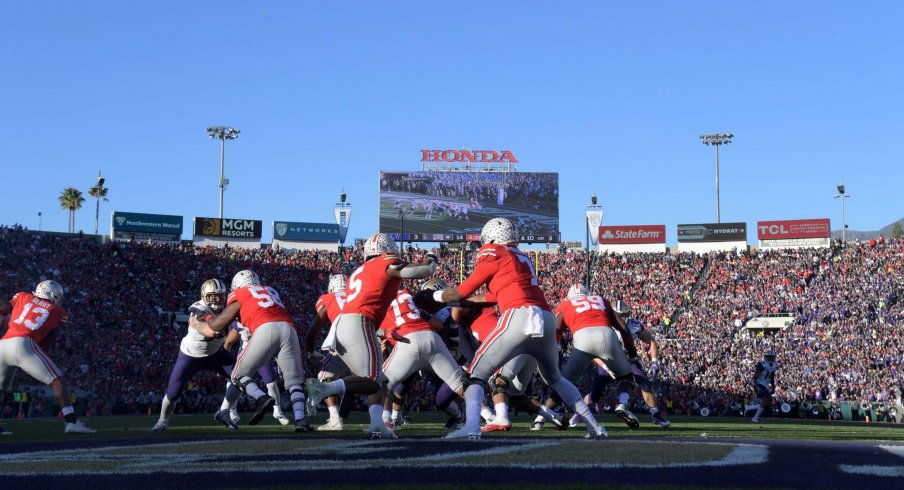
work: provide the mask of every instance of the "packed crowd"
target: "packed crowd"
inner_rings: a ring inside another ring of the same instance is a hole
[[[381,182],[381,191],[389,191],[414,193],[459,200],[473,200],[483,204],[490,204],[494,205],[499,203],[499,189],[504,190],[503,199],[506,205],[530,209],[554,212],[558,210],[558,174],[552,173],[462,172],[411,172],[407,173],[384,173]]]
[[[904,385],[904,302],[898,300],[904,289],[904,241],[882,240],[874,244],[850,244],[845,248],[772,252],[591,255],[592,290],[609,299],[626,299],[633,305],[635,316],[654,332],[660,344],[658,380],[664,406],[675,412],[689,412],[691,407],[708,406],[717,411],[749,399],[753,366],[767,349],[778,353],[781,367],[776,378],[778,401],[794,395],[813,400],[895,400]],[[93,237],[40,233],[0,226],[0,294],[6,297],[46,279],[55,279],[65,287],[70,322],[49,354],[66,372],[71,384],[86,391],[82,407],[91,414],[145,413],[158,407],[185,328],[174,320],[197,298],[199,285],[207,278],[229,279],[239,269],[252,269],[279,292],[303,336],[312,318],[314,301],[325,291],[330,273],[352,271],[362,257],[359,248],[351,247],[341,256],[329,252],[195,247],[190,244],[102,243]],[[529,252],[550,305],[558,305],[571,285],[585,280],[588,255],[580,250]],[[177,409],[186,412],[212,412],[222,399],[223,381],[211,375],[196,376]],[[473,264],[473,249],[439,248],[439,278],[456,285]],[[796,316],[791,328],[771,334],[751,333],[742,328],[749,318],[763,314],[787,312]],[[433,390],[417,386],[412,404],[430,408]],[[422,261],[426,250],[411,247],[404,252],[407,260]],[[319,367],[308,359],[304,368],[313,374]],[[15,386],[33,382],[21,373]]]

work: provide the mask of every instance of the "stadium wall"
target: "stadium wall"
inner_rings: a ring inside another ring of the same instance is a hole
[[[687,242],[679,243],[679,252],[686,252],[703,253],[728,251],[737,250],[735,251],[747,250],[748,245],[746,241],[733,241],[729,242]]]
[[[649,244],[600,244],[598,247],[598,252],[603,253],[665,253],[667,250],[665,243],[653,243]]]
[[[270,247],[278,246],[281,249],[290,251],[297,250],[301,251],[310,250],[322,250],[332,252],[338,252],[339,248],[337,243],[296,241],[280,240],[274,239]]]

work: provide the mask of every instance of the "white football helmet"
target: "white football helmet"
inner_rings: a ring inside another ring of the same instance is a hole
[[[384,254],[393,255],[398,255],[398,248],[396,242],[387,233],[376,233],[364,243],[364,256],[367,258]]]
[[[481,243],[485,245],[489,243],[502,244],[513,244],[518,242],[518,238],[515,226],[511,221],[505,218],[493,218],[485,224],[480,235]]]
[[[421,287],[422,291],[423,290],[444,291],[450,287],[446,282],[441,279],[430,279],[425,281]]]
[[[46,280],[39,283],[33,292],[34,296],[47,300],[55,304],[59,304],[63,301],[64,295],[64,291],[61,285],[57,282],[53,280]]]
[[[332,274],[329,278],[328,292],[333,293],[343,291],[345,291],[347,287],[347,277],[342,274]]]
[[[210,307],[213,311],[218,312],[224,308],[226,299],[227,291],[225,283],[218,279],[209,279],[203,283],[201,289],[201,302]]]
[[[260,281],[259,277],[255,272],[248,270],[240,270],[233,278],[231,284],[231,289],[236,290],[243,287],[252,286],[260,286]]]
[[[572,299],[584,296],[590,295],[590,291],[585,285],[581,284],[575,284],[570,287],[567,293],[567,298]]]

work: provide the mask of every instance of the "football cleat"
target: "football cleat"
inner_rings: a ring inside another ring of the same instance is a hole
[[[398,418],[387,421],[384,421],[389,429],[392,430],[397,430],[401,429],[404,423],[403,419],[399,418]]]
[[[237,425],[240,421],[240,417],[237,408],[233,408],[229,409],[229,415],[232,421]]]
[[[373,428],[372,426],[369,432],[371,439],[398,439],[398,436],[389,428],[384,425]]]
[[[512,429],[511,424],[498,424],[495,423],[491,424],[487,424],[481,428],[481,432],[485,433],[490,432],[506,432]]]
[[[593,440],[597,440],[609,438],[608,437],[607,431],[600,425],[599,429],[595,432],[588,432],[584,437],[584,439]]]
[[[296,433],[302,433],[313,432],[314,429],[305,419],[295,420],[295,429],[294,429]]]
[[[562,413],[560,417],[554,420],[553,422],[556,426],[558,430],[563,431],[569,429],[570,418],[566,413]]]
[[[755,417],[751,419],[752,424],[753,423],[759,423],[761,422],[759,418]]]
[[[281,410],[277,410],[275,406],[273,416],[280,424],[284,426],[289,424],[289,420]]]
[[[233,421],[229,414],[229,410],[221,410],[216,412],[214,418],[217,421],[223,424],[227,429],[234,430],[238,430],[238,426]]]
[[[343,421],[340,419],[336,419],[330,418],[326,424],[322,425],[317,428],[318,431],[343,431],[344,427]]]
[[[533,431],[542,431],[544,426],[544,422],[540,421],[541,422],[533,422],[531,425],[530,430]]]
[[[666,419],[660,412],[656,412],[651,416],[653,420],[654,424],[658,425],[664,428],[670,427],[671,422]]]
[[[155,425],[150,431],[153,432],[161,432],[165,431],[168,427],[168,422],[164,420],[158,420],[158,421]]]
[[[465,426],[458,430],[450,433],[444,436],[443,439],[458,439],[481,440],[481,429],[473,430]]]
[[[13,433],[11,432],[6,430],[1,427],[0,428],[0,435],[10,435]]]
[[[256,409],[254,414],[251,418],[248,423],[250,425],[255,425],[260,422],[263,417],[265,412],[269,410],[273,407],[275,403],[275,399],[268,395],[264,395],[256,400]]]
[[[73,423],[66,423],[64,433],[84,433],[82,434],[91,433],[96,433],[96,431],[86,426],[81,420],[77,420],[77,422]]]
[[[575,413],[570,419],[568,422],[568,427],[573,428],[578,426],[582,420],[582,418],[579,414]]]
[[[448,431],[454,430],[458,429],[463,420],[461,416],[450,416],[444,425],[444,429]]]
[[[629,428],[634,429],[639,428],[640,424],[638,420],[634,414],[629,411],[624,404],[618,404],[615,409],[615,414],[624,421]]]
[[[309,418],[315,416],[317,412],[317,407],[324,397],[323,392],[324,392],[325,384],[318,380],[313,378],[309,378],[306,383],[306,389],[308,397],[306,401],[306,414]]]

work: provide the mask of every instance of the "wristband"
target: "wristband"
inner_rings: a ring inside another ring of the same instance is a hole
[[[434,291],[433,296],[433,300],[439,303],[445,303],[442,299],[443,290],[437,290],[439,291]]]

